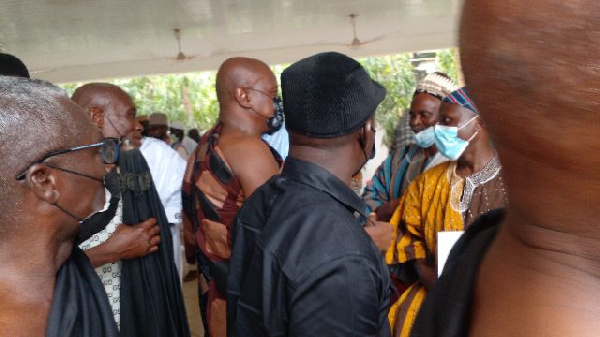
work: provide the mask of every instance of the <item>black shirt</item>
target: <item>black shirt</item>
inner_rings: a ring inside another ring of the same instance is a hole
[[[482,259],[496,234],[498,226],[504,215],[504,210],[496,210],[482,215],[476,222],[471,225],[463,236],[452,249],[440,279],[436,281],[433,291],[428,294],[417,318],[411,334],[412,337],[461,337],[469,335],[469,327],[470,311],[475,279]]]
[[[256,336],[390,336],[388,319],[390,282],[388,270],[379,251],[363,229],[358,214],[365,209],[365,204],[347,185],[324,169],[314,164],[288,157],[281,175],[273,177],[246,200],[235,221],[227,291],[229,336]]]

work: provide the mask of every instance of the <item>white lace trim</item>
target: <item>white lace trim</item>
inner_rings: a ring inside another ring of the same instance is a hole
[[[484,167],[481,171],[463,178],[456,174],[456,162],[453,162],[449,168],[448,173],[448,177],[451,187],[450,206],[456,211],[462,214],[466,212],[469,208],[473,194],[476,188],[495,178],[501,172],[501,165],[498,157],[496,154]]]

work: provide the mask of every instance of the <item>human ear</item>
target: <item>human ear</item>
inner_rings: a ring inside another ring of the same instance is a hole
[[[474,121],[475,123],[475,129],[478,131],[482,131],[485,127],[485,123],[482,119],[481,116]]]
[[[373,118],[369,118],[365,123],[365,124],[362,131],[364,134],[364,142],[367,147],[368,145],[367,149],[374,147],[375,141],[375,127],[374,123],[375,123]]]
[[[97,127],[102,131],[104,127],[105,120],[104,111],[101,107],[96,106],[92,106],[89,111],[89,113],[91,120],[96,127]]]
[[[53,172],[44,164],[33,164],[28,170],[25,177],[26,182],[34,193],[39,199],[44,200],[50,204],[55,204],[59,201],[60,193],[57,188],[57,178]]]
[[[238,103],[243,107],[248,109],[252,108],[252,101],[250,96],[245,88],[239,87],[235,89],[235,98]]]

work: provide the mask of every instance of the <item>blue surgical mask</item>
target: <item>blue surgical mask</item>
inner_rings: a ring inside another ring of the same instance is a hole
[[[439,152],[445,157],[451,160],[455,161],[462,155],[472,139],[478,135],[479,131],[475,132],[468,140],[464,140],[458,137],[458,131],[465,127],[477,118],[479,116],[475,116],[466,123],[460,127],[455,127],[439,125],[435,125],[435,145]]]
[[[415,140],[417,145],[422,148],[428,148],[434,145],[435,143],[435,131],[433,126],[426,129],[415,134]]]

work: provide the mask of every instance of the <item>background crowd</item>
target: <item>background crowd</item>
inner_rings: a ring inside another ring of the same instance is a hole
[[[595,2],[581,0],[573,5],[544,0],[536,10],[524,4],[503,4],[485,0],[469,0],[465,2],[460,41],[466,88],[441,71],[428,74],[417,81],[403,118],[396,125],[394,147],[361,190],[361,169],[376,155],[376,115],[389,91],[358,61],[336,52],[320,53],[294,62],[277,76],[268,65],[257,59],[235,57],[223,61],[213,81],[219,116],[207,131],[187,130],[182,121],[170,121],[162,111],[141,116],[131,95],[113,83],[89,83],[77,86],[70,96],[52,83],[31,79],[25,64],[12,55],[0,54],[0,149],[2,153],[0,231],[2,235],[0,291],[0,332],[14,336],[191,336],[182,294],[183,271],[197,267],[199,308],[205,336],[479,336],[596,335],[600,330],[595,317],[599,310],[597,262],[598,167],[597,62],[592,56],[598,29],[590,8],[599,9]],[[444,232],[464,233],[444,267],[439,250]],[[576,79],[581,87],[565,86],[565,79]],[[567,43],[577,47],[566,55],[562,45]],[[578,156],[583,143],[592,155]]]

